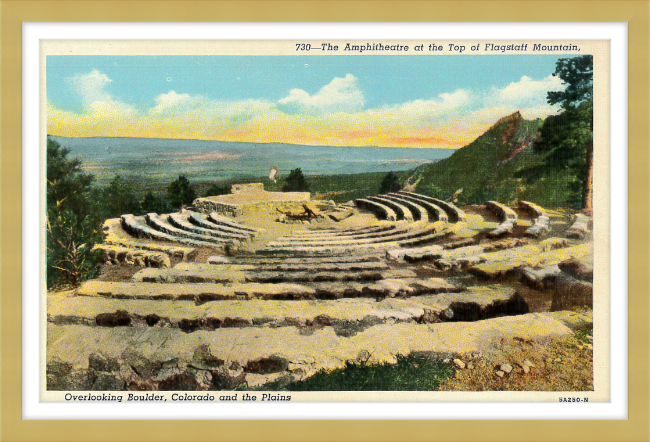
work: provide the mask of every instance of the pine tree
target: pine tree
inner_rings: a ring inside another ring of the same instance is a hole
[[[593,176],[593,58],[591,55],[557,60],[554,76],[559,76],[566,86],[565,90],[548,92],[547,97],[548,104],[561,104],[561,113],[547,118],[540,132],[541,136],[536,145],[536,149],[548,151],[547,166],[552,169],[569,168],[575,171],[576,179],[582,183],[582,207],[586,210],[592,210]]]
[[[171,205],[177,209],[183,205],[191,204],[196,197],[196,194],[194,190],[191,186],[188,179],[184,175],[180,175],[178,179],[171,183],[167,190],[168,197]]]
[[[69,150],[61,148],[58,143],[48,139],[47,143],[46,198],[46,235],[47,283],[48,288],[61,285],[77,285],[84,279],[92,276],[96,273],[99,262],[98,253],[92,251],[94,244],[102,241],[101,219],[93,210],[93,203],[90,194],[93,176],[82,172],[80,160],[68,158]]]
[[[290,172],[286,179],[287,184],[283,187],[283,191],[308,191],[310,186],[306,180],[301,169],[302,168],[296,168]]]

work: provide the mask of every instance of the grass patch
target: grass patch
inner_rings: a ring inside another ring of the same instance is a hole
[[[589,327],[580,328],[574,332],[575,338],[579,341],[583,343],[592,343],[591,339],[586,338],[588,337],[593,338],[593,326]]]
[[[344,369],[339,369],[329,372],[322,371],[303,381],[291,382],[278,381],[266,384],[258,389],[266,391],[421,391],[432,391],[437,389],[441,382],[453,373],[453,367],[438,360],[433,360],[426,357],[410,356],[408,357],[399,357],[396,364],[381,364],[376,365],[348,363]]]

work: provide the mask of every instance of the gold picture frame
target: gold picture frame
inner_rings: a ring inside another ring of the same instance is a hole
[[[131,2],[109,1],[39,1],[27,2],[2,0],[0,12],[1,145],[0,168],[1,216],[0,297],[0,362],[0,440],[365,440],[649,440],[650,434],[648,337],[649,285],[648,277],[649,164],[649,65],[650,43],[649,33],[650,5],[649,1],[571,1],[559,3],[550,1],[511,2],[501,1],[355,1],[342,3],[278,1],[145,1]],[[14,232],[26,233],[16,212],[22,205],[20,188],[21,184],[21,66],[22,54],[21,39],[23,22],[148,22],[188,22],[211,21],[234,22],[388,22],[525,22],[531,19],[542,22],[566,21],[575,22],[627,22],[629,51],[629,133],[629,202],[629,228],[635,239],[629,243],[629,322],[628,419],[619,421],[466,421],[462,423],[431,421],[226,421],[52,421],[22,420],[22,344],[20,332],[22,325],[21,273],[21,237]]]

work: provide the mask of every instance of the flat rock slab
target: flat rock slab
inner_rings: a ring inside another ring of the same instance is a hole
[[[521,269],[522,281],[527,285],[535,288],[542,289],[552,286],[556,277],[560,275],[563,271],[556,265],[545,267],[544,268],[536,269],[529,267],[525,267]]]
[[[165,363],[188,364],[196,363],[197,354],[206,354],[224,366],[255,367],[265,365],[278,366],[273,372],[283,371],[290,375],[289,367],[301,369],[301,377],[306,377],[322,369],[329,370],[345,367],[347,362],[356,361],[359,354],[369,354],[367,364],[395,363],[398,357],[413,354],[464,354],[490,351],[504,338],[517,338],[533,341],[571,336],[573,332],[560,321],[542,314],[526,314],[471,322],[423,324],[409,323],[385,323],[376,325],[350,336],[341,336],[330,326],[305,334],[295,327],[265,328],[224,328],[211,331],[199,330],[190,334],[171,328],[143,327],[118,327],[114,328],[48,324],[46,361],[50,367],[55,363],[77,369],[87,369],[91,355],[100,354],[108,360],[115,360],[120,367],[137,364],[146,378],[159,377]]]
[[[213,328],[236,326],[307,326],[315,324],[334,325],[347,321],[368,321],[368,316],[379,320],[394,319],[404,321],[436,322],[440,320],[476,320],[499,315],[528,313],[525,302],[519,306],[513,289],[494,286],[471,287],[467,292],[432,294],[406,298],[389,298],[378,301],[363,297],[332,300],[297,300],[285,301],[250,299],[245,300],[237,299],[209,302],[198,305],[188,300],[177,300],[117,299],[83,296],[71,296],[69,292],[48,293],[47,315],[49,321],[58,324],[82,324],[86,325],[184,327],[182,321],[198,321],[210,318],[209,322],[198,324],[194,328],[209,326]],[[400,280],[386,280],[387,287],[397,292],[422,290],[416,287],[412,287]],[[101,316],[115,319],[121,310],[126,320],[122,323],[103,323],[96,318]],[[444,287],[439,285],[435,288],[439,291]]]
[[[187,283],[181,284],[165,283],[88,281],[75,290],[78,295],[128,299],[156,299],[189,300],[201,302],[232,299],[277,299],[281,300],[306,299],[335,299],[349,297],[417,296],[424,294],[432,294],[464,291],[463,287],[441,278],[421,278],[407,277],[405,278],[387,278],[374,282],[356,282],[352,281],[303,284],[289,283],[238,283],[228,284],[206,283]]]
[[[296,299],[313,298],[316,293],[315,289],[304,285],[287,283],[273,284],[258,284],[254,283],[232,284],[200,283],[187,283],[183,284],[167,283],[119,282],[97,281],[85,281],[76,291],[79,296],[95,296],[112,298],[135,299],[159,299],[198,300],[202,301],[232,299],[252,299],[256,298],[269,299]]]
[[[310,272],[345,272],[371,270],[386,270],[390,267],[384,262],[379,261],[375,262],[329,263],[292,263],[262,264],[254,265],[255,271],[266,272],[270,271],[293,272],[301,271]]]
[[[495,279],[514,274],[515,269],[522,267],[546,267],[559,264],[561,262],[573,258],[579,259],[588,256],[593,256],[593,248],[592,244],[586,243],[575,246],[553,249],[543,252],[544,248],[539,246],[527,246],[509,250],[482,255],[488,261],[468,269],[469,272],[483,279]],[[515,250],[518,253],[508,253]]]
[[[591,282],[593,281],[593,266],[583,262],[575,259],[564,261],[558,264],[559,268],[563,271],[569,274],[575,278],[586,281]]]

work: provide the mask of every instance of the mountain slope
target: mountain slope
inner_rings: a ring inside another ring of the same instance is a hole
[[[551,207],[568,206],[580,206],[580,181],[568,170],[561,170],[552,174],[544,169],[546,153],[534,151],[533,147],[537,132],[544,122],[540,119],[532,121],[524,120],[518,111],[501,119],[487,131],[467,146],[458,150],[450,158],[418,167],[409,182],[419,181],[416,187],[417,192],[444,199],[451,199],[460,204],[481,204],[489,200],[497,200],[503,202],[513,202],[519,199],[531,200],[539,204]]]

